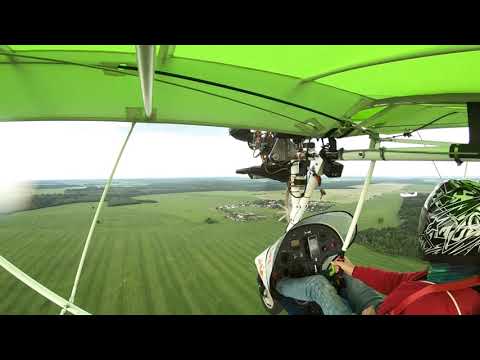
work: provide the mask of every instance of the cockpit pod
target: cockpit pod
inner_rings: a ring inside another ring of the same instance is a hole
[[[267,311],[272,314],[278,314],[284,309],[279,301],[281,297],[275,289],[277,281],[285,277],[295,278],[320,274],[326,275],[329,279],[333,279],[330,273],[330,262],[341,253],[343,243],[346,238],[348,230],[353,218],[350,213],[342,211],[333,211],[314,215],[304,219],[299,222],[283,235],[272,245],[255,258],[258,275],[257,280],[261,301]],[[296,302],[300,306],[311,307],[309,303]],[[354,241],[357,231],[356,227],[352,238]]]

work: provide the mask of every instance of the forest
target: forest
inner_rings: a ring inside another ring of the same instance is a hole
[[[374,250],[391,255],[415,257],[419,255],[418,249],[417,230],[420,213],[424,203],[428,195],[427,193],[419,193],[417,197],[404,198],[398,214],[401,222],[400,227],[386,227],[378,229],[371,228],[358,233],[355,241],[360,244],[365,245]],[[378,222],[382,223],[382,218],[378,218]]]

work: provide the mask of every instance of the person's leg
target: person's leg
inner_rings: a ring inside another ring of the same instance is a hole
[[[347,301],[340,296],[332,284],[322,275],[315,275],[301,278],[285,278],[280,280],[276,287],[277,291],[284,296],[304,301],[314,301],[321,307],[324,314],[327,315],[351,315],[353,312]]]
[[[289,315],[306,315],[306,313],[305,309],[296,303],[294,299],[283,296],[278,300],[288,314]]]
[[[368,286],[365,283],[346,274],[343,274],[345,282],[345,287],[341,289],[339,293],[343,297],[347,299],[352,309],[355,313],[360,314],[365,309],[370,306],[373,306],[377,310],[378,305],[382,303],[384,299],[384,296]]]

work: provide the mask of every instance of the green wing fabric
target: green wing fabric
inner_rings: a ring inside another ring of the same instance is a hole
[[[401,133],[421,127],[432,128],[467,127],[466,102],[480,101],[480,46],[369,46],[295,45],[289,46],[197,45],[157,46],[157,61],[153,93],[154,116],[149,119],[145,119],[134,45],[0,45],[0,121],[63,120],[122,121],[203,125],[268,130],[317,137],[329,135],[350,136],[362,134],[365,130],[385,134]]]

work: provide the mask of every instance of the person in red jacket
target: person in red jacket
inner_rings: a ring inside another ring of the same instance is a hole
[[[279,281],[276,287],[277,291],[284,296],[305,301],[313,301],[320,305],[324,314],[405,315],[461,315],[480,314],[480,293],[478,289],[480,282],[480,186],[478,182],[462,180],[448,180],[438,185],[428,197],[422,209],[419,224],[419,243],[424,259],[430,262],[429,268],[424,271],[401,273],[354,265],[348,258],[338,259],[332,262],[336,269],[344,271],[345,287],[338,292],[323,275],[316,275],[303,278],[286,278]]]
[[[346,257],[343,261],[337,260],[332,263],[343,270],[345,274],[352,276],[385,296],[382,301],[375,305],[370,304],[362,312],[367,315],[375,314],[382,315],[389,314],[406,298],[435,283],[446,284],[452,281],[468,278],[480,273],[480,268],[476,266],[453,265],[446,263],[432,263],[428,270],[416,272],[392,272],[371,268],[353,265]],[[463,289],[430,293],[409,304],[400,313],[404,315],[432,315],[436,314],[447,315],[467,315],[480,314],[480,293],[471,287],[467,287]]]

